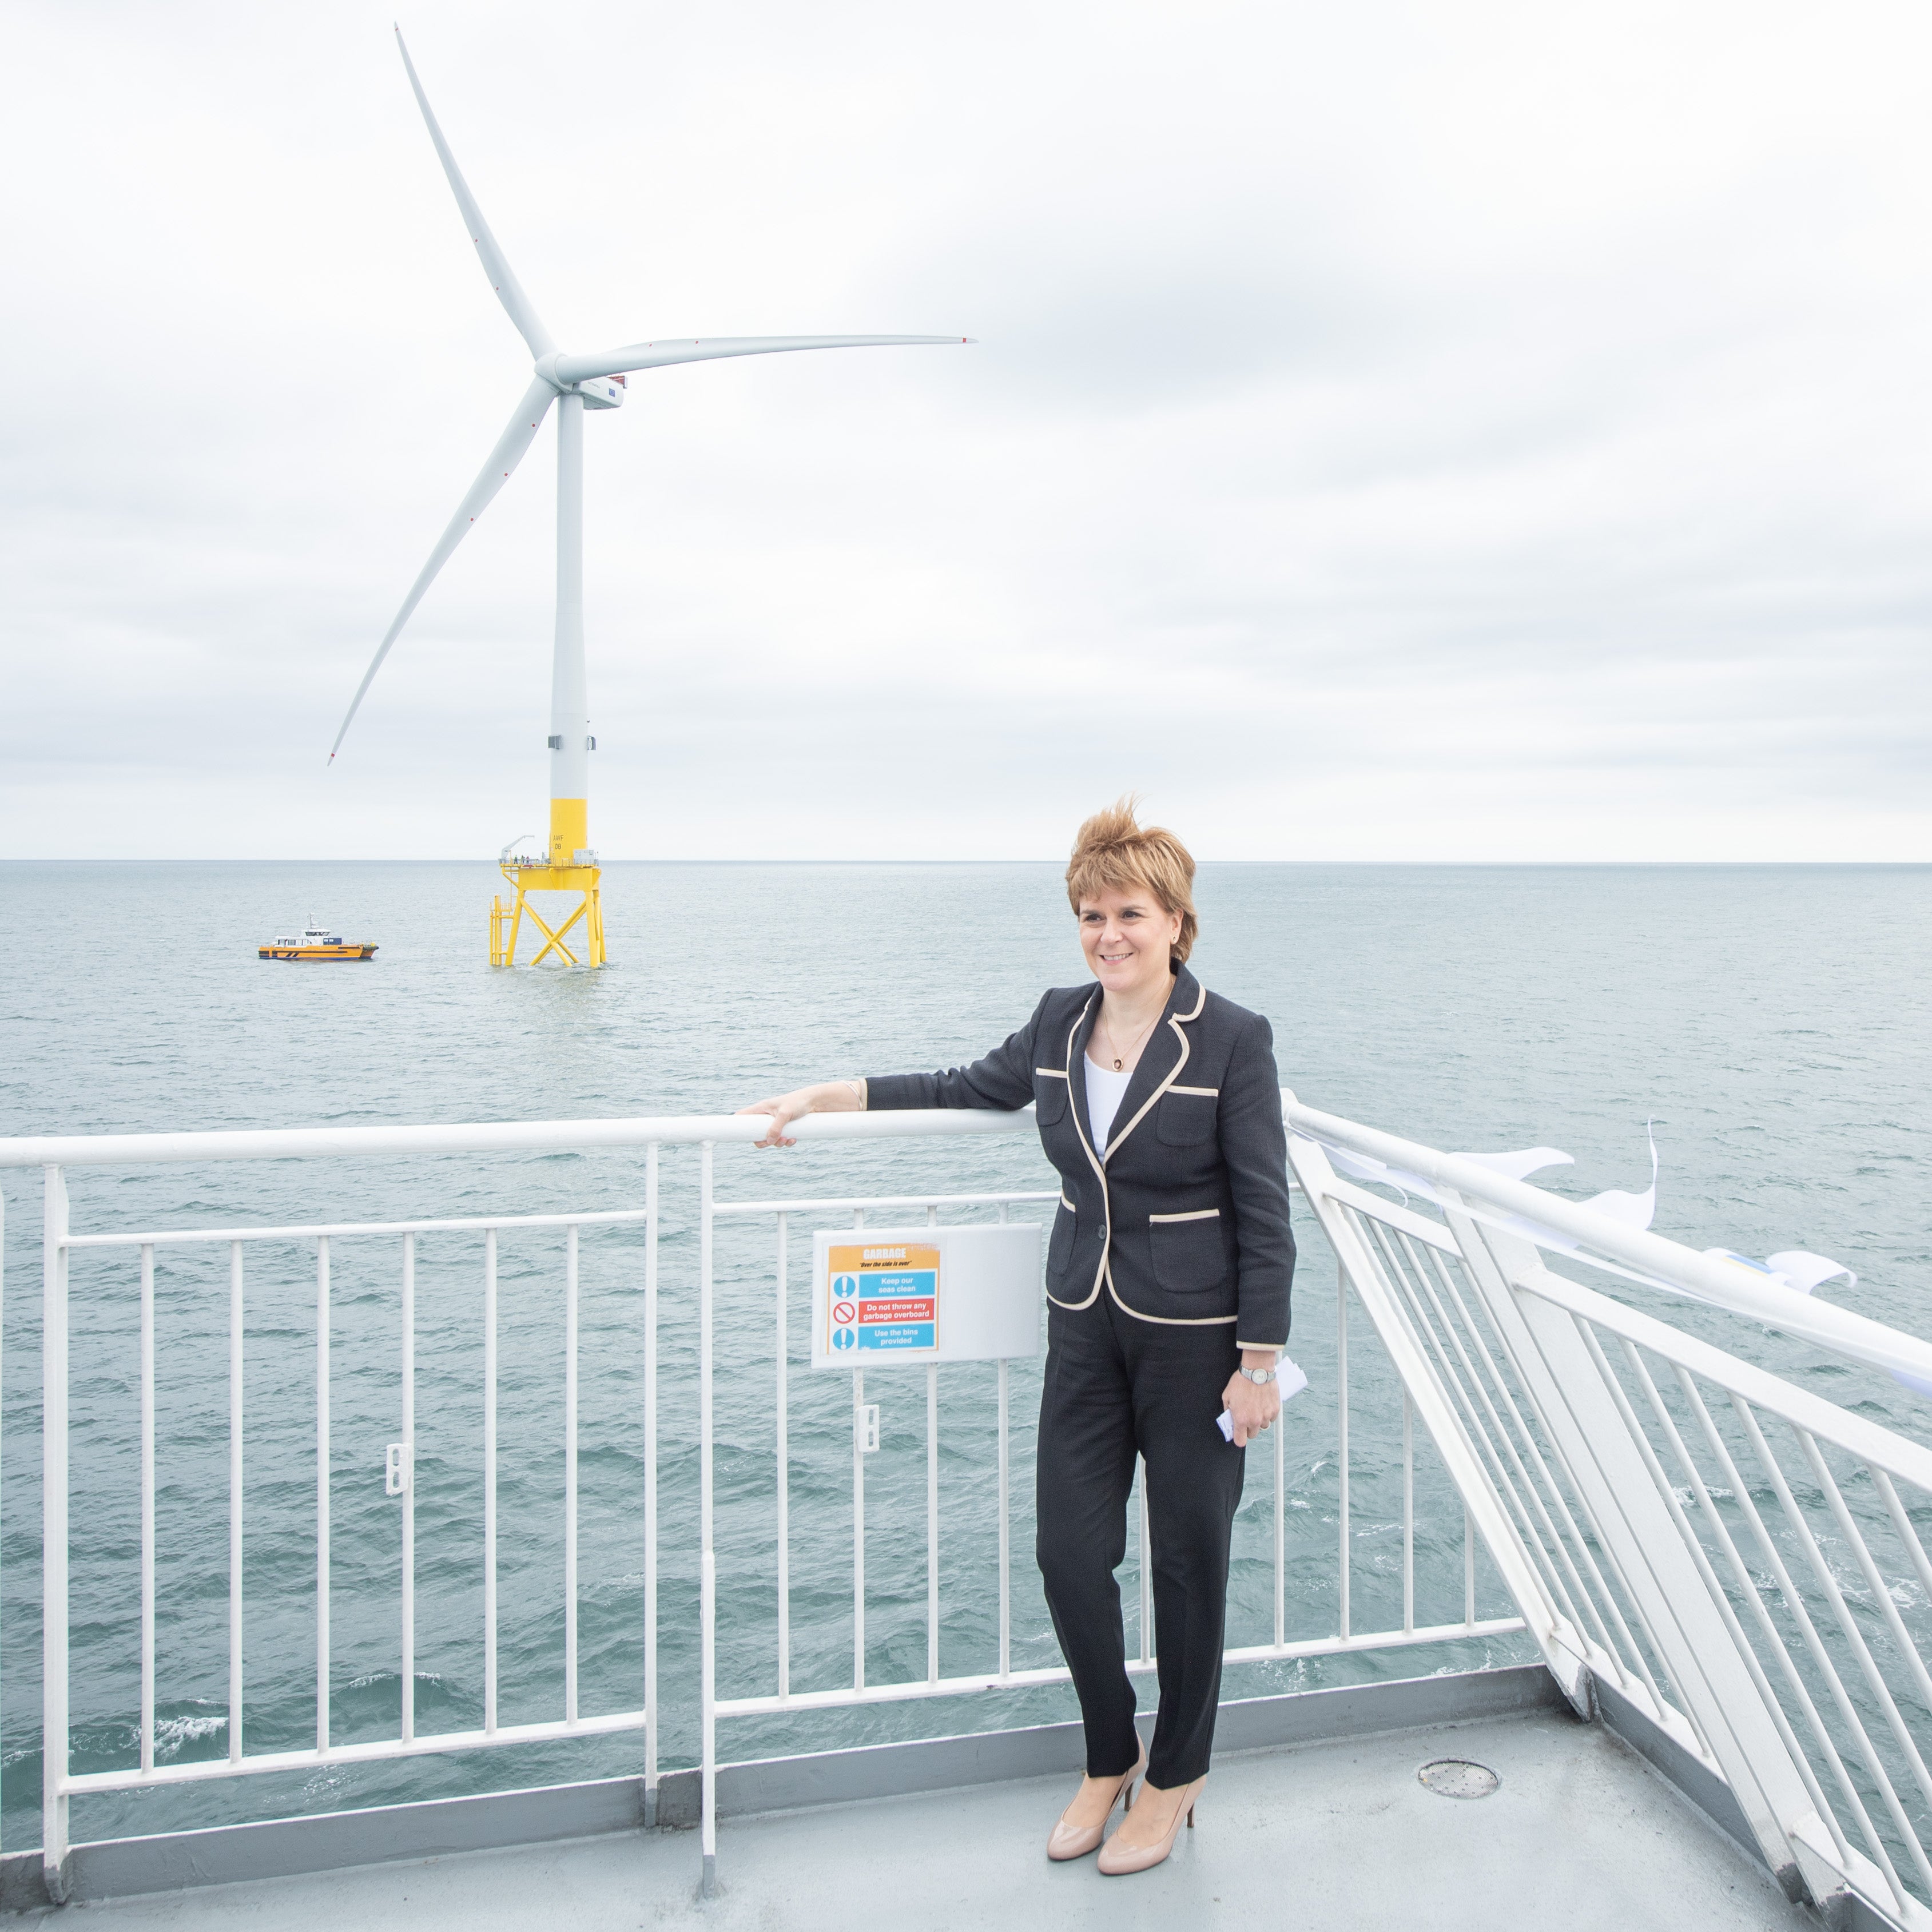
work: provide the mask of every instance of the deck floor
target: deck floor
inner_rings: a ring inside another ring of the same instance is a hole
[[[1607,1730],[1549,1712],[1222,1758],[1202,1796],[1198,1826],[1165,1867],[1131,1878],[1104,1879],[1090,1860],[1051,1866],[1041,1850],[1068,1781],[1037,1780],[728,1822],[720,1830],[720,1895],[700,1902],[695,1833],[641,1833],[71,1906],[65,1915],[116,1929],[356,1927],[360,1932],[551,1928],[601,1932],[678,1924],[807,1932],[884,1932],[892,1928],[1172,1928],[1222,1922],[1246,1927],[1469,1928],[1469,1932],[1635,1932],[1650,1928],[1817,1929],[1816,1917],[1785,1902],[1771,1879]],[[1421,1786],[1414,1773],[1431,1756],[1472,1756],[1500,1774],[1501,1790],[1481,1801],[1447,1799]]]

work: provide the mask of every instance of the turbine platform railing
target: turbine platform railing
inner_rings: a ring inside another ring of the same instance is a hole
[[[763,1131],[755,1119],[712,1118],[0,1142],[0,1166],[43,1168],[42,1853],[51,1893],[64,1894],[73,1802],[265,1773],[631,1735],[647,1795],[657,1790],[666,1721],[698,1760],[706,1874],[715,1857],[719,1736],[844,1742],[915,1700],[1036,1715],[1064,1678],[1025,1550],[1038,1358],[806,1373],[801,1238],[884,1214],[934,1224],[1036,1217],[1052,1191],[1010,1182],[771,1191],[801,1171],[760,1156],[757,1190],[717,1186],[719,1151]],[[1932,1451],[1588,1284],[1640,1280],[1932,1384],[1932,1347],[1821,1302],[1730,1280],[1736,1270],[1475,1166],[1305,1108],[1285,1094],[1294,1178],[1339,1264],[1326,1276],[1305,1222],[1294,1352],[1312,1384],[1253,1456],[1237,1534],[1227,1654],[1233,1681],[1298,1686],[1318,1669],[1388,1672],[1420,1647],[1444,1666],[1539,1652],[1578,1711],[1634,1709],[1735,1804],[1736,1826],[1795,1897],[1854,1892],[1894,1924],[1929,1928]],[[298,1157],[341,1197],[346,1158],[614,1156],[619,1200],[539,1214],[310,1217],[268,1225],[75,1228],[68,1170]],[[799,1124],[846,1171],[866,1154],[901,1161],[920,1142],[951,1164],[1013,1173],[1021,1148],[971,1141],[1031,1132],[1030,1114],[833,1116]],[[250,1476],[250,1385],[267,1385],[269,1435],[307,1443],[304,1485]],[[1155,1668],[1144,1512],[1131,1509],[1130,1669]],[[215,1684],[191,1749],[160,1721],[169,1677]],[[313,1549],[304,1581],[250,1592],[251,1552]],[[118,1760],[74,1768],[75,1717],[123,1725]],[[221,1548],[184,1569],[169,1545],[208,1537],[202,1495],[221,1498]],[[340,1714],[353,1687],[394,1682],[390,1719]],[[139,1429],[112,1455],[101,1420],[125,1384]],[[610,1568],[616,1542],[637,1574],[593,1580],[586,1656],[581,1559]],[[663,1150],[691,1147],[695,1185],[665,1194]],[[370,1634],[368,1604],[394,1581],[387,1639]],[[118,1539],[100,1528],[117,1508],[139,1526]],[[668,1528],[658,1492],[667,1469],[678,1498]],[[82,1601],[70,1574],[79,1492]],[[368,1455],[386,1404],[394,1437]]]

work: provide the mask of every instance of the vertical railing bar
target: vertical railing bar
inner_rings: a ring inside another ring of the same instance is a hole
[[[404,1234],[401,1298],[401,1430],[403,1450],[400,1576],[401,1579],[400,1700],[401,1740],[406,1744],[413,1741],[415,1672],[415,1514],[414,1412],[416,1238],[412,1232]]]
[[[1345,1640],[1351,1633],[1351,1574],[1349,1399],[1348,1346],[1348,1286],[1346,1269],[1337,1258],[1337,1410],[1339,1585],[1338,1635]]]
[[[939,1626],[940,1562],[938,1366],[935,1362],[927,1364],[927,1656],[928,1683],[937,1684],[939,1677]]]
[[[1149,1510],[1147,1492],[1148,1472],[1144,1459],[1138,1459],[1136,1474],[1136,1489],[1138,1498],[1138,1534],[1137,1555],[1139,1661],[1144,1665],[1152,1663],[1154,1654],[1151,1587],[1152,1564]]]
[[[1286,1418],[1279,1418],[1274,1429],[1274,1481],[1273,1533],[1274,1644],[1279,1649],[1286,1642]]]
[[[1660,1460],[1652,1478],[1664,1490],[1708,1593],[1822,1820],[1831,1832],[1841,1858],[1850,1852],[1830,1806],[1714,1568],[1664,1474]],[[1624,1336],[1622,1348],[1660,1426],[1721,1548],[1727,1552],[1744,1594],[1750,1602],[1765,1634],[1803,1696],[1790,1660],[1704,1481],[1703,1477],[1635,1342]],[[1586,1342],[1598,1343],[1593,1328],[1584,1330]],[[1688,1381],[1680,1366],[1676,1370],[1681,1382]],[[1627,1426],[1641,1437],[1633,1420]]]
[[[316,1749],[324,1753],[330,1748],[332,1711],[331,1551],[331,1252],[328,1238],[322,1235],[317,1241],[316,1322]]]
[[[1862,1722],[1802,1600],[1754,1506],[1750,1511],[1761,1544],[1812,1657],[1894,1824],[1921,1864],[1925,1858]],[[1777,1462],[1758,1426],[1754,1413],[1743,1398],[1732,1391],[1732,1405],[1802,1547],[1808,1544],[1814,1570],[1822,1562]],[[1907,1893],[1874,1821],[1866,1814],[1863,1820],[1874,1858],[1885,1871],[1902,1912]]]
[[[927,1546],[928,1593],[928,1676],[929,1683],[937,1684],[939,1675],[939,1472],[938,1364],[928,1364],[927,1376],[928,1442],[928,1525]],[[926,1212],[927,1226],[932,1228],[939,1222],[937,1204],[928,1204]]]
[[[699,1347],[700,1553],[700,1838],[704,1894],[715,1891],[716,1848],[716,1591],[713,1483],[713,1300],[714,1242],[713,1182],[715,1143],[700,1144]]]
[[[580,1241],[579,1228],[574,1222],[568,1227],[566,1238],[565,1417],[565,1721],[574,1724],[578,1717],[578,1398]]]
[[[999,1676],[1004,1680],[1010,1674],[1010,1532],[1009,1495],[1009,1361],[1001,1358],[998,1363],[998,1439],[999,1618]]]
[[[153,1244],[142,1244],[140,1250],[140,1768],[144,1774],[153,1770],[154,1710],[155,1537],[154,1386],[154,1262]]]
[[[1406,1635],[1413,1632],[1414,1624],[1413,1401],[1405,1384],[1402,1408],[1402,1570],[1403,1630]]]
[[[1880,1842],[1876,1829],[1796,1664],[1772,1620],[1761,1591],[1713,1503],[1710,1512],[1738,1577],[1742,1592],[1753,1605],[1768,1641],[1782,1664],[1790,1687],[1870,1845]],[[1744,1480],[1692,1378],[1681,1364],[1673,1364],[1676,1378],[1741,1510],[1769,1558],[1772,1571],[1789,1606],[1796,1601],[1795,1592],[1747,1488]],[[1846,1850],[1844,1837],[1831,1807],[1820,1802],[1820,1813],[1840,1850]],[[1805,1635],[1801,1605],[1793,1618]],[[1797,1754],[1799,1765],[1808,1765],[1808,1754]]]
[[[497,1299],[498,1245],[496,1229],[490,1227],[485,1233],[484,1312],[484,1430],[483,1454],[484,1502],[484,1728],[486,1735],[494,1735],[498,1723],[497,1586]]]
[[[4,1190],[0,1190],[0,1388],[4,1388],[4,1287],[5,1246],[5,1202]],[[0,1602],[4,1602],[4,1563],[0,1562]],[[0,1467],[4,1467],[4,1441],[0,1441]],[[4,1711],[4,1698],[0,1696],[0,1711]],[[4,1511],[0,1511],[0,1522],[4,1522]],[[4,1413],[4,1403],[0,1403],[0,1413]],[[0,1437],[4,1437],[4,1430],[0,1429]]]
[[[782,1210],[777,1216],[776,1327],[775,1453],[777,1512],[778,1694],[782,1698],[789,1695],[790,1629],[788,1386],[788,1215]]]
[[[644,1691],[646,1714],[646,1822],[655,1828],[658,1787],[659,1730],[657,1689],[658,1478],[657,1346],[659,1193],[659,1147],[653,1142],[646,1149],[644,1373],[645,1468],[644,1472]]]
[[[866,1611],[865,1435],[863,1424],[864,1389],[862,1370],[853,1370],[852,1453],[853,1456],[853,1687],[856,1691],[865,1688],[866,1648],[865,1614]]]
[[[50,1164],[44,1171],[43,1307],[43,1868],[50,1892],[57,1904],[68,1898],[69,1800],[64,1789],[69,1768],[68,1276],[68,1199],[62,1168]]]
[[[1466,1502],[1463,1510],[1463,1558],[1466,1627],[1473,1628],[1475,1620],[1475,1546],[1472,1516]]]
[[[230,1539],[228,1698],[228,1755],[231,1763],[239,1763],[243,1748],[243,1579],[244,1270],[242,1242],[230,1243],[229,1365],[230,1425]]]
[[[1884,1622],[1928,1709],[1932,1711],[1932,1682],[1898,1612],[1889,1587],[1879,1570],[1810,1432],[1787,1420],[1843,1535],[1854,1552]],[[1829,1576],[1836,1609],[1871,1689],[1917,1780],[1922,1793],[1932,1801],[1932,1776],[1862,1633],[1852,1617],[1840,1586],[1828,1568],[1821,1574]],[[1932,1887],[1932,1868],[1923,1874]]]
[[[865,1683],[865,1589],[864,1449],[862,1436],[863,1370],[855,1369],[853,1373],[853,1503],[854,1689],[862,1690]],[[855,1231],[864,1228],[866,1219],[864,1209],[854,1209],[851,1222]]]

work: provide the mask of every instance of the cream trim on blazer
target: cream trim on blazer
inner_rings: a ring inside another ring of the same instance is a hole
[[[1103,1279],[1110,1281],[1108,1273],[1112,1234],[1111,1205],[1103,1162],[1096,1158],[1089,1138],[1087,1125],[1082,1119],[1082,1108],[1072,1102],[1070,1072],[1060,1076],[1070,1080],[1070,1112],[1080,1142],[1100,1183],[1105,1222],[1102,1248],[1093,1285],[1086,1298],[1077,1302],[1063,1301],[1048,1291],[1048,1300],[1056,1305],[1076,1312],[1089,1307],[1097,1298]],[[1064,1058],[1069,1070],[1072,1067],[1075,1044],[1082,1027],[1090,1023],[1101,993],[1097,987],[1076,1018],[1068,1035]]]

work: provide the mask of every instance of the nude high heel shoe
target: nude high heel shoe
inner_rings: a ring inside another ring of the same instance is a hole
[[[1144,1744],[1136,1764],[1119,1781],[1100,1823],[1090,1826],[1070,1826],[1064,1812],[1050,1835],[1047,1851],[1049,1859],[1061,1862],[1084,1856],[1102,1845],[1106,1822],[1115,1804],[1125,1795],[1131,1804],[1131,1786],[1144,1774],[1148,1760]]]
[[[1097,1869],[1106,1875],[1125,1875],[1148,1869],[1168,1858],[1184,1819],[1188,1828],[1192,1828],[1196,1804],[1205,1778],[1193,1780],[1184,1792],[1166,1832],[1160,1840],[1146,1846],[1124,1846],[1121,1842],[1124,1826],[1101,1849]]]

